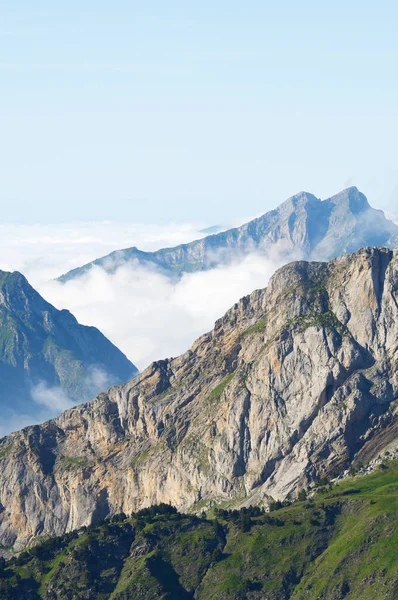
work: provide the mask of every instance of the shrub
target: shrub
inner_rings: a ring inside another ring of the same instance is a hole
[[[301,501],[305,501],[307,498],[307,493],[305,489],[303,489],[299,491],[298,496],[298,500]]]
[[[141,517],[145,518],[146,517],[153,518],[160,515],[168,515],[177,514],[177,509],[170,504],[160,503],[161,504],[151,506],[151,507],[141,509],[141,510],[136,513],[136,516],[140,518]]]
[[[269,507],[270,512],[274,511],[279,510],[282,508],[283,508],[283,504],[281,501],[277,500],[278,501],[271,501]]]

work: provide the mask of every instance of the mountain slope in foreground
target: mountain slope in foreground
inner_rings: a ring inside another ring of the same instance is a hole
[[[61,411],[54,400],[54,410],[49,406],[45,407],[35,402],[35,398],[47,390],[46,402],[51,403],[51,394],[48,390],[56,387],[64,397],[76,401],[88,400],[97,394],[106,381],[108,386],[129,380],[138,370],[97,328],[80,325],[72,314],[66,310],[57,310],[38,294],[21,273],[0,271],[0,404],[2,412],[2,422],[5,426],[8,419],[15,415],[36,420],[39,415],[48,418]]]
[[[128,263],[154,268],[167,275],[178,276],[185,272],[206,270],[242,259],[245,255],[255,252],[285,262],[301,258],[307,260],[328,260],[344,253],[353,252],[364,246],[384,246],[392,248],[398,245],[398,226],[387,219],[382,211],[373,209],[369,204],[365,196],[355,187],[351,187],[328,199],[323,201],[308,193],[302,192],[292,197],[275,209],[252,221],[239,227],[172,248],[161,249],[154,252],[143,252],[134,247],[115,251],[108,255],[62,275],[58,280],[64,283],[86,273],[94,266],[100,267],[109,273],[114,273],[118,267]]]
[[[0,595],[3,600],[78,600],[177,599],[194,600],[320,600],[395,600],[398,595],[398,563],[396,559],[398,507],[398,461],[382,463],[383,469],[364,477],[350,478],[335,485],[324,486],[309,500],[297,501],[289,506],[266,514],[258,510],[234,511],[216,511],[218,521],[173,513],[172,507],[165,505],[128,518],[123,515],[42,543],[0,566]]]
[[[326,263],[293,263],[278,270],[267,287],[242,299],[217,322],[213,331],[201,337],[188,352],[178,358],[156,362],[130,382],[101,394],[88,404],[75,407],[43,425],[29,427],[0,441],[0,543],[20,549],[37,535],[57,535],[119,512],[128,513],[158,502],[171,503],[181,510],[199,510],[214,503],[231,506],[267,503],[270,497],[281,499],[350,465],[353,460],[367,460],[397,437],[398,359],[398,252],[380,248],[366,248]]]

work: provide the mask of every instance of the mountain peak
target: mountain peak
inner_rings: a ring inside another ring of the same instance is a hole
[[[0,543],[20,549],[32,534],[58,535],[114,513],[129,512],[161,502],[174,504],[178,509],[197,511],[217,503],[233,507],[267,503],[272,498],[280,500],[350,467],[355,461],[372,460],[380,451],[397,442],[398,418],[394,407],[398,393],[397,369],[398,311],[396,284],[398,252],[382,248],[363,248],[353,254],[340,257],[328,263],[295,262],[277,271],[267,287],[241,299],[217,322],[213,331],[200,337],[188,352],[174,359],[155,362],[134,380],[101,394],[88,404],[73,408],[49,423],[14,434],[0,442],[0,504],[5,507],[0,520]]]
[[[11,282],[21,282],[28,283],[25,277],[18,271],[6,271],[0,270],[0,286],[1,288],[5,286]]]
[[[356,186],[352,186],[343,190],[337,194],[328,199],[330,203],[347,207],[353,214],[358,214],[367,210],[371,209],[368,201],[365,195],[361,192],[360,192]]]
[[[328,260],[340,254],[354,251],[365,246],[386,246],[392,248],[398,245],[398,226],[386,219],[382,211],[375,210],[369,204],[366,197],[356,187],[352,186],[323,201],[305,190],[299,192],[271,211],[239,227],[208,236],[173,248],[165,248],[152,252],[139,251],[136,247],[117,250],[110,254],[69,272],[58,279],[63,283],[85,274],[94,266],[102,267],[107,273],[113,273],[121,266],[129,262],[156,269],[166,276],[176,278],[187,272],[208,270],[224,264],[229,264],[252,252],[256,252],[268,257],[277,255],[278,261],[290,261],[299,256],[305,259]]]
[[[9,272],[7,271],[0,271],[0,304],[14,311],[19,310],[25,310],[28,304],[33,308],[38,304],[40,309],[48,309],[50,306],[29,283],[23,274],[18,271]]]
[[[2,422],[0,426],[0,435],[7,430],[15,410],[29,417],[31,421],[43,420],[58,413],[57,398],[61,393],[62,405],[91,398],[106,385],[123,382],[138,372],[135,367],[97,328],[80,325],[68,310],[58,310],[43,298],[20,272],[0,271],[0,377],[1,381],[0,404],[2,411]],[[38,395],[35,391],[40,385],[43,390],[50,390],[50,396]],[[100,374],[104,383],[97,382],[96,375]]]
[[[288,206],[292,206],[295,208],[300,205],[305,204],[309,202],[316,202],[316,203],[320,202],[319,198],[312,194],[308,192],[304,191],[300,191],[289,198],[279,206],[280,209]]]

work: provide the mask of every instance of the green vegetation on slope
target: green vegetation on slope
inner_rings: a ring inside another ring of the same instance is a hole
[[[398,543],[397,519],[398,515],[398,461],[392,461],[389,465],[370,475],[348,479],[336,485],[320,488],[312,499],[304,499],[287,506],[274,502],[274,511],[266,513],[257,507],[238,511],[214,510],[214,520],[179,514],[169,504],[145,509],[128,518],[124,515],[118,515],[107,521],[43,542],[0,566],[0,597],[5,600],[32,599],[110,600],[147,599],[195,599],[339,600],[397,599],[398,595],[398,562],[396,554]]]
[[[16,413],[33,416],[32,420],[54,416],[54,411],[41,406],[39,413],[38,405],[31,395],[43,393],[47,388],[60,387],[67,397],[79,402],[89,400],[106,387],[126,381],[136,374],[137,370],[122,352],[120,351],[95,328],[80,325],[68,310],[58,310],[43,299],[30,285],[23,275],[17,272],[11,273],[0,271],[0,362],[1,400],[3,424]],[[102,375],[107,379],[103,384]]]

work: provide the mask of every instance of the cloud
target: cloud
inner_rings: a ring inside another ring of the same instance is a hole
[[[33,402],[40,407],[40,418],[50,419],[65,410],[74,406],[77,402],[68,396],[66,392],[59,386],[48,386],[45,381],[41,381],[33,386],[30,392]],[[108,389],[113,384],[114,380],[110,374],[96,366],[93,366],[88,369],[82,385],[87,392],[88,396],[93,398],[99,393]]]
[[[275,266],[275,259],[265,260],[254,254],[242,259],[233,266],[219,268],[209,272],[186,274],[178,281],[174,282],[155,271],[146,269],[136,264],[125,264],[112,275],[99,268],[94,268],[81,279],[61,285],[53,279],[70,269],[117,249],[134,245],[147,250],[176,245],[202,236],[199,231],[205,224],[174,224],[159,226],[99,222],[52,225],[32,225],[0,224],[0,270],[20,270],[41,294],[58,308],[67,308],[84,324],[96,326],[140,368],[144,368],[153,360],[177,355],[189,348],[194,340],[205,331],[211,329],[215,321],[237,300],[257,287],[264,287]],[[10,410],[4,415],[0,429],[0,436],[27,425],[43,422],[73,405],[72,401],[60,387],[49,387],[42,383],[31,389],[31,403],[20,415]],[[87,374],[87,384],[93,397],[98,393],[109,388],[112,383],[112,377],[93,366]]]
[[[394,222],[394,223],[398,225],[398,213],[388,212],[388,210],[385,214],[387,218]]]
[[[150,251],[191,241],[205,235],[199,231],[207,224],[201,223],[189,223],[161,225],[103,222],[54,224],[20,224],[4,223],[0,224],[0,270],[19,270],[28,278],[32,285],[37,286],[43,282],[56,277],[74,268],[119,249],[134,246]]]
[[[96,326],[127,354],[141,369],[152,360],[181,353],[190,346],[196,337],[212,327],[215,320],[243,295],[255,288],[264,286],[275,267],[275,259],[267,261],[255,255],[243,259],[233,267],[224,267],[205,273],[185,274],[177,284],[158,273],[133,264],[125,264],[111,277],[99,268],[93,269],[84,278],[61,285],[53,279],[71,269],[118,249],[135,245],[141,249],[148,250],[171,246],[203,237],[200,231],[207,223],[195,223],[156,225],[104,222],[49,225],[0,224],[1,270],[20,270],[41,294],[58,308],[67,308],[84,324]],[[103,380],[103,390],[109,384],[109,378]]]
[[[31,388],[30,393],[31,398],[26,400],[23,412],[16,411],[9,406],[3,406],[2,415],[0,426],[0,438],[10,433],[31,425],[39,424],[56,416],[66,409],[70,408],[75,404],[60,387],[56,386],[51,387],[47,386],[45,382],[41,382]]]
[[[5,435],[29,425],[42,423],[55,417],[64,411],[75,406],[78,402],[69,397],[67,393],[59,386],[49,386],[45,381],[41,381],[30,388],[30,398],[26,399],[23,413],[19,413],[9,406],[3,407],[1,423],[0,424],[0,438]],[[85,380],[82,384],[87,393],[86,397],[93,398],[101,392],[105,391],[111,387],[115,380],[110,374],[95,366],[93,366],[88,369]]]
[[[101,267],[96,267],[78,279],[63,284],[53,281],[41,285],[41,293],[58,308],[68,308],[83,323],[99,327],[141,370],[154,360],[177,355],[186,350],[199,335],[212,328],[215,320],[221,316],[238,300],[255,289],[265,287],[271,274],[283,261],[273,258],[268,259],[253,253],[230,266],[219,267],[210,271],[185,274],[179,281],[175,282],[160,274],[133,263],[126,263],[110,276]]]
[[[47,409],[48,414],[47,418],[50,418],[71,407],[75,404],[60,387],[50,387],[43,381],[32,387],[31,394],[33,402]]]
[[[88,371],[86,380],[85,381],[85,386],[90,392],[93,397],[99,393],[108,389],[112,384],[114,380],[111,374],[108,373],[96,366],[92,366]]]
[[[234,302],[257,287],[264,287],[272,273],[281,262],[275,255],[267,260],[255,254],[243,258],[232,266],[222,267],[206,272],[186,274],[176,283],[156,272],[133,263],[124,264],[112,275],[108,275],[100,268],[94,268],[81,278],[62,285],[54,280],[58,275],[117,249],[134,246],[147,250],[168,247],[203,237],[201,231],[208,223],[194,223],[158,225],[105,222],[42,225],[0,224],[0,251],[2,258],[0,268],[4,270],[20,270],[44,297],[58,308],[68,308],[81,323],[96,326],[140,368],[144,368],[153,360],[177,355],[186,350],[199,335],[212,328],[214,323]],[[95,389],[106,389],[112,383],[106,375]],[[57,404],[63,407],[66,401],[55,394]],[[41,389],[43,403],[46,396]]]

